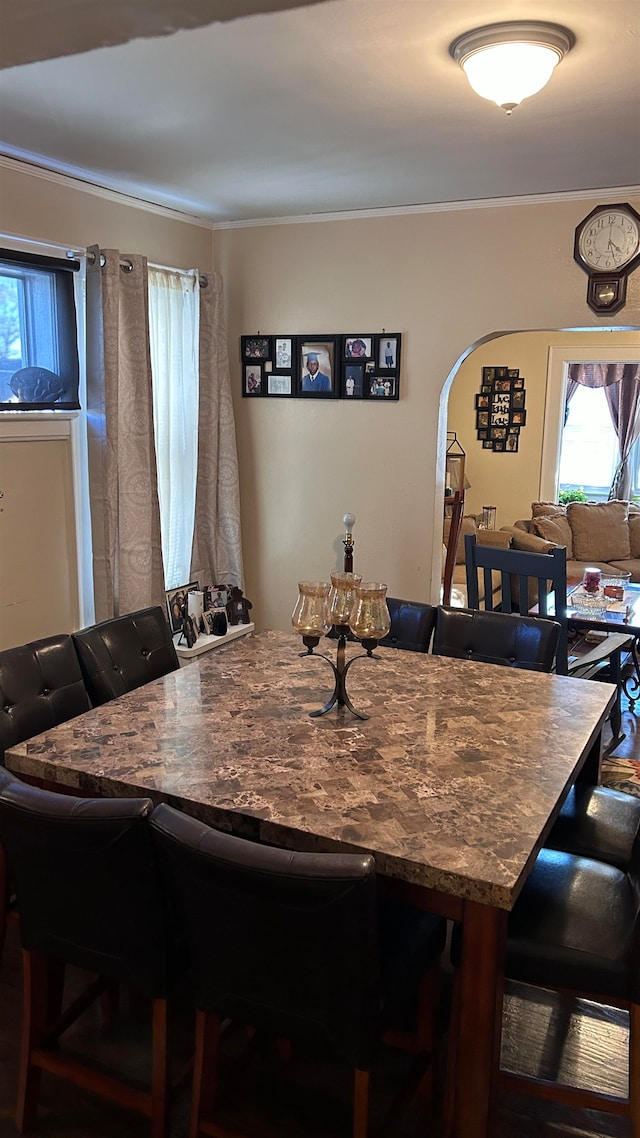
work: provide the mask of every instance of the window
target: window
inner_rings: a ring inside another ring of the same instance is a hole
[[[590,500],[607,500],[619,458],[618,441],[603,388],[591,388],[579,385],[568,405],[568,413],[562,434],[559,479],[559,490],[583,489]]]
[[[79,367],[76,316],[72,273],[80,267],[77,261],[65,261],[0,248],[0,410],[78,410]]]

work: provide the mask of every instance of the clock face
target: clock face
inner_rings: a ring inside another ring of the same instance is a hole
[[[583,264],[593,271],[601,273],[615,273],[624,269],[636,256],[640,250],[640,225],[635,214],[614,206],[609,208],[604,207],[593,214],[582,224],[577,243],[577,253]]]

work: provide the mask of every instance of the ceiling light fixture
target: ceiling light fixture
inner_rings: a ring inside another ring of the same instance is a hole
[[[493,101],[509,115],[522,100],[540,91],[550,79],[555,67],[575,43],[575,37],[569,29],[556,24],[532,21],[515,21],[490,25],[465,33],[454,40],[449,49],[451,55],[465,72],[472,88],[482,97]]]

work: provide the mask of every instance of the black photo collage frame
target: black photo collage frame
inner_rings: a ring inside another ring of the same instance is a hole
[[[249,398],[276,398],[289,397],[319,399],[367,399],[387,402],[399,400],[401,341],[401,333],[290,335],[243,335],[240,339],[242,396]]]
[[[505,366],[491,366],[482,368],[482,381],[480,391],[475,397],[477,439],[482,442],[483,449],[491,450],[495,452],[516,453],[519,448],[520,430],[526,425],[525,386],[524,378],[519,375],[519,369],[512,369]]]

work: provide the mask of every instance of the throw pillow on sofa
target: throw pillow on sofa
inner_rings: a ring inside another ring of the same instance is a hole
[[[628,502],[615,500],[605,503],[568,503],[567,516],[571,528],[573,540],[573,556],[575,560],[590,562],[617,561],[629,559],[631,555],[628,516]]]
[[[533,517],[531,528],[535,535],[561,546],[565,546],[567,560],[572,560],[574,556],[572,530],[567,517],[559,514],[544,516]]]
[[[539,501],[531,503],[532,518],[535,518],[560,515],[566,517],[567,507],[562,504]]]

